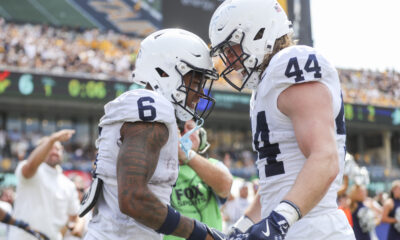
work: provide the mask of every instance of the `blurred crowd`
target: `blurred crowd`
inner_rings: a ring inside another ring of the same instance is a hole
[[[342,85],[344,102],[349,103],[367,104],[370,105],[379,106],[396,107],[400,106],[400,73],[393,71],[388,71],[382,72],[367,70],[347,70],[341,69],[339,73]]]
[[[7,131],[0,128],[0,160],[1,164],[0,169],[3,171],[14,171],[18,162],[25,159],[39,143],[40,139],[44,136],[42,132],[34,131],[25,133],[14,129]],[[90,171],[92,167],[92,162],[95,157],[95,148],[90,146],[83,146],[79,141],[72,141],[65,144],[64,147],[65,153],[63,157],[63,168],[67,170],[74,169],[78,169],[84,171]]]
[[[111,80],[115,79],[129,81],[141,39],[134,38],[111,31],[102,32],[97,29],[72,29],[40,25],[7,23],[4,19],[0,18],[0,61],[0,67],[16,67],[22,70],[38,71],[56,74],[62,74],[66,73],[74,75],[87,76],[94,78]],[[358,70],[340,69],[339,73],[342,83],[344,101],[348,103],[368,104],[391,107],[400,105],[400,73],[388,70],[383,72],[368,70]],[[222,80],[215,83],[216,89],[229,89],[226,82]],[[216,68],[221,70],[223,66],[222,61],[216,61]]]
[[[20,24],[7,23],[4,19],[0,18],[0,54],[0,66],[8,66],[39,71],[48,72],[56,74],[70,73],[82,75],[88,75],[101,79],[129,79],[140,40],[116,33],[112,31],[102,32],[96,29],[82,30],[76,29],[58,28],[45,25]]]

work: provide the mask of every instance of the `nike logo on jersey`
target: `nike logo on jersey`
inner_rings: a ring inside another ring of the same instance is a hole
[[[270,231],[269,228],[268,219],[266,221],[266,231],[264,232],[263,230],[262,233],[267,237],[271,236],[270,235]]]

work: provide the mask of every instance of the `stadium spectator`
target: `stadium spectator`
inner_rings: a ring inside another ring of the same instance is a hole
[[[83,237],[86,233],[87,232],[88,224],[92,216],[91,212],[87,213],[83,218],[78,218],[76,224],[70,227],[66,233],[65,234],[63,240],[76,240],[83,239]],[[75,175],[75,174],[70,176],[71,181],[75,184],[78,195],[79,201],[82,201],[85,191],[85,184],[83,178],[79,175]]]
[[[75,131],[66,129],[53,133],[51,136],[43,138],[41,142],[29,156],[27,160],[20,162],[17,167],[15,173],[18,179],[17,191],[14,208],[14,213],[15,217],[29,223],[31,227],[40,231],[47,235],[53,240],[58,240],[62,239],[61,230],[66,226],[68,222],[75,222],[77,218],[77,214],[79,206],[78,196],[74,185],[67,177],[62,174],[62,170],[60,166],[63,154],[63,148],[61,143],[69,140]],[[36,239],[17,228],[11,228],[9,235],[9,239],[18,240],[30,240]]]
[[[359,70],[339,69],[339,75],[342,84],[343,96],[344,102],[348,103],[369,104],[377,106],[386,106],[391,107],[400,105],[400,73],[393,71],[388,71],[382,72],[367,70]]]
[[[0,200],[0,211],[8,212],[12,212],[12,205],[10,203],[3,201]],[[5,223],[0,222],[0,239],[6,239],[6,237],[8,229],[8,225]]]
[[[191,218],[196,219],[218,230],[222,231],[222,217],[219,208],[219,203],[227,198],[230,192],[233,180],[228,168],[221,162],[216,159],[206,157],[206,151],[210,145],[207,141],[207,132],[202,128],[199,130],[195,131],[189,136],[192,143],[192,150],[194,154],[189,159],[181,148],[179,151],[179,163],[180,165],[178,178],[171,195],[171,206],[184,215]],[[192,120],[180,124],[180,132],[183,135],[196,127],[196,123]],[[173,236],[165,236],[164,240],[183,239]]]
[[[385,201],[383,209],[382,222],[385,222],[390,224],[387,240],[396,240],[400,239],[400,180],[396,180],[392,182],[392,186],[390,196],[390,198]]]
[[[0,65],[5,66],[18,67],[22,69],[30,69],[61,74],[66,73],[90,74],[102,78],[106,78],[110,79],[121,78],[125,80],[129,79],[135,54],[126,54],[135,52],[139,43],[138,39],[133,38],[110,31],[103,33],[96,29],[92,29],[83,31],[69,30],[65,28],[57,28],[44,25],[38,25],[26,24],[20,25],[9,23],[0,18],[0,44]]]
[[[128,80],[133,67],[140,39],[130,37],[126,35],[115,33],[111,31],[102,32],[97,29],[78,30],[41,25],[8,23],[4,19],[0,18],[0,55],[0,65],[6,67],[17,67],[23,70],[31,70],[62,74],[67,73],[106,79]],[[379,106],[400,106],[400,73],[389,70],[383,72],[366,70],[339,69],[339,74],[342,84],[344,102],[348,103],[369,104]],[[223,81],[215,81],[215,88],[225,89],[227,83]],[[216,67],[220,73],[224,66],[221,60],[216,60]],[[233,80],[235,84],[239,82],[240,75],[236,75]],[[251,92],[245,89],[242,91]]]
[[[250,203],[248,199],[248,182],[244,181],[239,188],[239,196],[236,198],[231,198],[221,209],[224,219],[226,223],[226,227],[225,232],[244,214],[244,212],[249,205]]]
[[[380,223],[380,216],[376,216],[372,210],[367,206],[364,203],[367,198],[367,191],[365,186],[355,184],[351,187],[350,194],[350,209],[351,213],[352,225],[356,239],[359,240],[373,240],[377,238],[373,238],[375,226]]]

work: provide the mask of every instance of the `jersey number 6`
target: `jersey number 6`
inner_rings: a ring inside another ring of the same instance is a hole
[[[157,114],[156,113],[156,109],[151,105],[147,103],[153,103],[155,102],[153,98],[149,97],[142,97],[138,99],[137,104],[138,104],[139,118],[144,121],[152,121],[156,118]]]

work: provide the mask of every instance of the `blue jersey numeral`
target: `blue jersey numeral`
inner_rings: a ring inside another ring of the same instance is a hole
[[[299,82],[305,80],[303,73],[304,72],[300,69],[297,57],[294,57],[289,59],[288,65],[285,71],[285,76],[289,77],[287,78],[295,77],[295,82]],[[315,72],[314,75],[315,78],[320,78],[322,77],[321,72],[321,67],[320,67],[317,59],[315,54],[309,54],[308,58],[304,67],[304,70],[309,73],[311,72]]]
[[[139,114],[139,118],[144,121],[151,121],[155,119],[157,115],[156,113],[156,109],[151,105],[142,105],[147,102],[149,103],[153,103],[155,102],[153,98],[149,97],[140,97],[137,102],[138,106]],[[146,110],[147,115],[146,117],[145,112]]]
[[[344,112],[344,108],[343,97],[341,93],[341,107],[339,112],[336,118],[335,117],[336,129],[337,129],[336,131],[338,135],[344,135],[346,134],[345,119]]]
[[[265,171],[266,177],[273,176],[286,173],[285,172],[283,163],[276,160],[278,154],[281,154],[278,143],[271,144],[269,140],[269,128],[266,120],[266,116],[265,111],[262,111],[257,114],[256,132],[255,132],[253,140],[255,148],[258,152],[259,159],[266,158],[267,164],[265,167]],[[259,137],[263,143],[263,146],[260,145]]]

